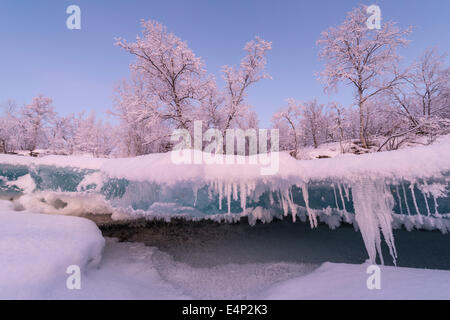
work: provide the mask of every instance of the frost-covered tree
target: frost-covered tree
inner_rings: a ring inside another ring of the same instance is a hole
[[[225,84],[223,89],[219,90],[214,79],[210,77],[204,89],[205,94],[202,100],[202,106],[197,118],[206,121],[205,129],[213,127],[222,131],[223,137],[227,129],[234,128],[238,128],[245,129],[258,127],[258,118],[251,105],[247,103],[245,99],[249,88],[261,79],[270,78],[265,70],[267,53],[271,48],[271,43],[256,36],[254,40],[247,42],[244,48],[246,55],[241,61],[239,67],[233,67],[225,65],[222,69],[223,77]]]
[[[404,37],[410,30],[400,30],[392,21],[383,21],[381,29],[368,29],[366,22],[368,17],[365,6],[361,5],[348,13],[344,22],[340,26],[330,28],[322,33],[317,43],[321,48],[318,56],[325,61],[325,69],[320,73],[320,77],[324,82],[327,90],[336,89],[339,83],[344,82],[352,85],[356,92],[356,104],[359,108],[359,137],[363,147],[369,147],[365,134],[365,119],[367,115],[366,105],[368,100],[398,84],[404,75],[398,72],[396,66],[399,59],[396,48],[405,46],[408,42]]]
[[[297,157],[299,151],[301,135],[300,128],[300,122],[301,116],[300,107],[298,103],[293,99],[288,99],[287,102],[288,103],[287,107],[281,109],[273,115],[272,120],[272,124],[274,128],[279,129],[279,134],[280,150],[292,150],[292,156]]]
[[[414,63],[409,81],[412,86],[423,116],[427,117],[436,116],[450,116],[449,97],[450,89],[450,68],[445,66],[445,55],[438,55],[436,48],[432,48],[426,50],[421,56],[418,61]]]
[[[10,134],[9,133],[11,129],[13,126],[12,119],[7,116],[4,116],[0,117],[0,153],[7,153],[9,148],[9,138]]]
[[[388,146],[395,141],[401,141],[414,140],[414,135],[418,134],[422,135],[427,134],[431,136],[448,133],[448,123],[444,120],[450,117],[450,88],[449,84],[450,69],[445,66],[445,55],[438,55],[436,49],[428,49],[421,56],[409,69],[407,75],[402,83],[388,90],[381,97],[377,104],[383,107],[385,113],[384,118],[379,119],[380,126],[385,128],[384,135],[390,140]]]
[[[75,116],[72,114],[67,116],[56,116],[52,119],[50,128],[49,133],[49,148],[53,154],[73,154],[73,142],[75,131]]]
[[[319,104],[315,98],[314,100],[305,102],[300,105],[302,116],[301,123],[304,131],[314,147],[316,149],[319,145],[327,140],[327,136],[329,133],[329,129],[328,116],[326,113],[324,104]]]
[[[74,147],[74,152],[84,154],[90,154],[95,157],[109,156],[115,147],[113,141],[115,134],[114,129],[109,124],[105,124],[100,120],[97,122],[95,112],[92,111],[85,119],[83,114],[80,114],[76,120],[76,129],[73,141]]]
[[[153,93],[149,92],[148,88],[142,80],[142,75],[138,73],[133,73],[130,82],[124,81],[116,90],[117,94],[115,99],[114,108],[110,113],[119,119],[119,125],[118,130],[120,133],[118,138],[119,142],[120,154],[127,156],[137,156],[155,152],[163,152],[168,145],[171,131],[169,126],[163,119],[161,115],[161,103]]]
[[[257,116],[245,99],[249,87],[261,79],[269,76],[265,73],[266,53],[271,47],[270,43],[258,38],[247,43],[244,49],[247,53],[237,68],[226,66],[222,69],[225,85],[223,90],[218,89],[214,78],[206,74],[202,60],[194,55],[185,42],[167,31],[165,27],[155,21],[143,22],[143,37],[137,37],[135,42],[131,43],[121,39],[117,39],[117,44],[135,56],[136,60],[132,66],[132,76],[130,81],[122,84],[119,88],[113,114],[119,118],[122,135],[122,148],[127,155],[138,155],[153,152],[168,151],[171,147],[169,136],[174,129],[186,129],[192,132],[194,120],[203,120],[203,128],[218,128],[225,136],[225,131],[230,128],[256,128],[258,124]]]
[[[22,108],[20,122],[23,134],[22,139],[23,148],[31,153],[38,147],[44,148],[48,147],[49,140],[48,133],[52,122],[56,115],[51,98],[40,95],[32,99],[32,103],[27,105]]]
[[[241,61],[239,68],[224,66],[222,70],[225,83],[225,87],[224,94],[225,104],[222,112],[226,115],[222,130],[223,132],[232,127],[243,118],[254,117],[251,113],[250,106],[244,101],[249,87],[262,79],[270,78],[270,75],[266,72],[265,67],[267,62],[266,57],[268,51],[271,50],[271,43],[260,38],[256,37],[255,39],[247,43],[244,48],[246,55]]]
[[[211,78],[208,84],[205,88],[205,95],[202,101],[200,112],[197,118],[204,121],[205,128],[213,128],[221,130],[225,127],[226,115],[224,111],[223,112],[224,106],[225,98],[223,93],[218,89],[215,79]]]
[[[191,127],[196,110],[204,96],[204,88],[208,81],[205,77],[205,73],[203,61],[195,55],[185,42],[173,34],[168,32],[166,27],[155,21],[142,21],[142,37],[137,37],[135,41],[130,43],[120,38],[115,43],[137,58],[131,68],[142,75],[142,79],[148,91],[158,97],[163,106],[157,111],[162,120],[172,122],[175,128],[187,129]]]
[[[331,110],[330,115],[333,124],[331,130],[335,131],[335,136],[337,136],[340,145],[340,149],[341,153],[345,152],[343,143],[346,138],[346,132],[348,128],[348,120],[346,111],[339,103],[335,102],[331,102],[328,107]]]
[[[310,145],[316,148],[321,144],[325,142],[333,136],[332,125],[332,120],[328,111],[323,104],[319,104],[316,99],[304,102],[299,102],[289,98],[287,107],[281,109],[273,115],[272,119],[273,127],[279,129],[280,137],[280,150],[292,150],[293,157],[298,157],[300,147]]]
[[[3,114],[0,118],[0,153],[5,153],[12,152],[17,149],[20,149],[20,139],[23,135],[21,129],[20,120],[15,116],[16,108],[16,104],[12,101],[8,101]]]
[[[392,116],[399,116],[403,118],[408,122],[410,126],[415,127],[419,126],[420,118],[420,114],[418,106],[418,100],[416,96],[411,92],[409,84],[406,81],[401,84],[393,87],[386,91],[384,95],[385,103],[393,107],[392,112]]]

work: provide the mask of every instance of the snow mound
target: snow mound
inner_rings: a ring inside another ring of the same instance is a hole
[[[0,299],[22,299],[45,298],[55,289],[66,290],[66,280],[69,275],[65,272],[70,265],[77,265],[84,272],[99,265],[104,244],[104,240],[100,231],[94,223],[86,219],[75,217],[54,216],[12,211],[10,202],[0,201]]]

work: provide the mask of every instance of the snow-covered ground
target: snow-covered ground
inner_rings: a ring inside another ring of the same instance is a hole
[[[313,272],[305,276],[294,278],[276,285],[261,293],[257,298],[264,299],[356,299],[360,300],[373,299],[450,299],[450,271],[404,268],[380,266],[380,289],[368,289],[366,282],[371,274],[366,273],[368,265],[339,264],[333,263],[325,263]]]
[[[450,299],[450,271],[386,267],[381,267],[381,290],[369,290],[365,284],[369,276],[366,272],[367,265],[325,263],[320,266],[307,264],[277,262],[216,265],[212,267],[194,267],[182,262],[175,261],[172,257],[154,247],[148,247],[139,243],[120,243],[107,237],[106,243],[95,223],[83,218],[29,213],[13,211],[9,201],[0,201],[0,299],[180,299],[193,298],[198,299],[249,298],[272,299],[433,299]],[[66,270],[69,265],[78,265],[81,269],[81,289],[68,290],[66,286],[67,277]]]
[[[303,160],[311,160],[327,158],[332,158],[342,156],[341,147],[343,150],[345,155],[372,153],[377,153],[380,146],[386,141],[386,137],[380,135],[380,137],[371,137],[371,147],[368,149],[364,149],[358,144],[359,140],[344,140],[342,143],[336,142],[321,143],[317,148],[310,146],[302,147],[298,152],[297,158]],[[400,145],[397,150],[413,148],[435,144],[438,144],[450,139],[450,135],[445,135],[439,136],[432,141],[431,142],[430,137],[417,135],[412,139]],[[386,152],[383,148],[382,152]]]
[[[194,157],[205,158],[206,154],[198,151],[193,151],[190,157],[191,163],[174,163],[173,157],[178,151],[154,154],[130,158],[94,158],[86,156],[63,156],[53,155],[36,158],[30,157],[0,154],[0,163],[5,164],[31,166],[42,165],[60,167],[67,167],[98,170],[111,178],[129,179],[135,181],[151,181],[157,183],[174,184],[185,181],[208,180],[219,180],[224,182],[235,182],[265,179],[269,177],[273,180],[285,180],[290,178],[296,181],[307,181],[313,179],[338,179],[350,181],[364,177],[380,178],[413,179],[432,177],[450,169],[450,135],[439,137],[432,145],[420,146],[392,151],[359,155],[349,154],[339,154],[339,144],[325,144],[317,149],[307,149],[308,157],[315,158],[320,155],[328,155],[333,159],[322,159],[315,161],[293,159],[287,152],[274,153],[273,158],[264,160],[269,163],[263,163],[258,156],[243,157],[235,156],[232,164],[208,164],[204,162],[200,165],[193,162]],[[275,160],[279,161],[279,167],[275,174],[270,176],[261,175],[261,169],[269,166],[270,162]],[[238,158],[244,162],[244,164],[238,162]],[[250,164],[252,158],[255,164]]]
[[[151,258],[154,248],[146,248],[142,245],[128,244],[118,244],[110,240],[105,249],[105,241],[96,225],[91,221],[83,218],[75,217],[17,212],[12,210],[8,201],[0,201],[0,299],[7,299],[129,299],[140,298],[157,299],[180,298],[185,297],[159,278],[157,271],[152,267]],[[81,270],[81,289],[68,290],[66,282],[70,275],[66,273],[68,267],[74,265],[79,266]]]

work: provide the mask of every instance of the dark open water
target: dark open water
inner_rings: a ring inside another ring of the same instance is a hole
[[[186,263],[194,267],[209,267],[231,263],[240,264],[248,263],[287,262],[313,264],[320,264],[327,261],[341,263],[362,263],[368,258],[360,232],[355,231],[353,226],[344,224],[332,231],[327,225],[320,225],[315,229],[310,229],[309,223],[285,221],[274,221],[268,224],[259,223],[252,227],[245,220],[235,224],[221,224],[209,221],[189,222],[180,220],[168,223],[164,222],[147,222],[140,224],[103,223],[99,225],[105,236],[118,238],[122,241],[133,242],[142,242],[149,246],[154,246],[171,255],[175,261]],[[439,269],[450,270],[450,234],[443,234],[438,231],[414,231],[410,232],[402,229],[393,231],[398,254],[397,265],[404,267]],[[385,264],[392,265],[392,259],[384,245],[384,254]]]

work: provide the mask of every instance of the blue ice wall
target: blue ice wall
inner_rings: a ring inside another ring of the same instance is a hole
[[[99,171],[88,169],[72,168],[68,167],[64,168],[45,165],[36,165],[29,167],[22,165],[0,164],[0,195],[7,196],[12,194],[16,195],[22,192],[20,185],[16,185],[15,181],[19,178],[29,174],[36,185],[35,192],[100,193],[113,207],[117,208],[150,211],[160,210],[162,215],[165,207],[160,204],[171,204],[171,213],[196,214],[209,215],[231,213],[238,214],[242,212],[241,193],[230,191],[233,195],[229,197],[225,194],[221,197],[218,191],[210,183],[194,184],[187,181],[173,186],[158,184],[150,181],[138,182],[104,176],[100,186],[94,183],[86,185],[80,191],[80,185],[87,176]],[[386,182],[394,200],[393,213],[415,215],[420,214],[425,215],[446,214],[450,213],[450,198],[447,192],[446,196],[436,197],[421,190],[424,185],[445,185],[449,191],[450,172],[443,172],[441,177],[431,177],[427,179],[417,179],[414,183],[400,178],[396,181]],[[323,210],[329,208],[346,211],[350,213],[354,212],[351,186],[339,181],[325,180],[321,181],[310,181],[307,185],[309,205],[310,209]],[[246,208],[260,207],[282,212],[283,195],[281,191],[259,182],[251,195],[249,193],[246,202]],[[305,207],[305,200],[300,186],[292,185],[289,188],[289,195],[294,204],[301,207]]]

